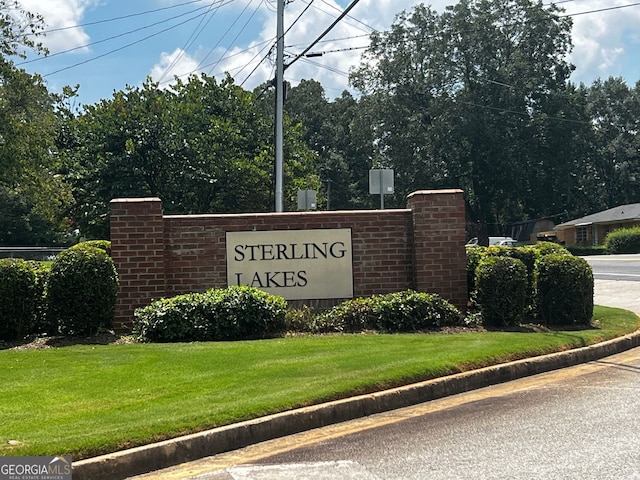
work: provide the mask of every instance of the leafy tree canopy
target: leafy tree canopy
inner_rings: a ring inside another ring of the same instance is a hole
[[[179,80],[171,89],[162,89],[149,79],[142,87],[116,92],[111,99],[86,107],[85,111],[70,123],[67,141],[70,157],[70,171],[74,172],[74,195],[77,201],[75,215],[84,231],[91,236],[106,236],[108,204],[113,197],[160,196],[166,212],[185,214],[194,213],[272,211],[274,202],[273,183],[273,122],[266,112],[257,108],[254,95],[235,85],[229,76],[218,83],[215,78],[203,75],[184,82]],[[314,155],[302,142],[300,129],[289,127],[286,132],[288,149],[285,175],[289,189],[284,196],[291,208],[296,187],[303,181],[314,181]]]
[[[371,44],[359,67],[352,74],[352,82],[365,96],[362,105],[369,105],[370,127],[376,140],[378,163],[396,170],[396,204],[400,205],[409,191],[426,188],[456,187],[465,189],[470,220],[496,224],[527,213],[523,200],[548,185],[537,184],[535,172],[539,159],[531,156],[532,147],[542,139],[540,130],[547,126],[538,119],[562,116],[565,106],[554,97],[566,89],[569,75],[573,67],[565,60],[571,48],[570,34],[571,19],[560,16],[557,7],[530,0],[462,0],[441,14],[422,4],[399,15],[389,31],[372,34]],[[554,208],[552,199],[547,208]]]

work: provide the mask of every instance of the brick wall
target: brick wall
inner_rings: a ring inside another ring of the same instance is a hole
[[[417,191],[408,197],[407,209],[364,211],[346,211],[219,215],[163,215],[159,198],[115,199],[111,202],[111,231],[112,253],[121,281],[116,307],[115,327],[122,331],[129,328],[134,309],[156,298],[226,286],[226,232],[274,230],[351,229],[352,244],[354,297],[412,289],[439,294],[461,308],[465,308],[467,299],[466,284],[465,224],[464,201],[460,190]],[[339,299],[326,300],[305,302],[322,307],[337,303]]]

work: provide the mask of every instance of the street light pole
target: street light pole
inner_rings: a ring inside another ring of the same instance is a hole
[[[277,7],[277,31],[276,86],[275,131],[275,212],[283,212],[283,115],[284,93],[284,82],[283,78],[284,70],[284,4],[285,0],[278,0]]]

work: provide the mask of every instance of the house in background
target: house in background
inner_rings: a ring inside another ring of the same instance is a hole
[[[604,244],[607,234],[612,231],[622,228],[627,228],[640,226],[640,203],[623,205],[560,224],[555,227],[558,242],[568,246],[578,245],[579,246],[592,246]]]
[[[550,231],[554,228],[554,222],[550,219],[545,218],[541,219],[531,220],[508,224],[506,227],[506,234],[519,242],[534,244],[539,238],[538,234]]]

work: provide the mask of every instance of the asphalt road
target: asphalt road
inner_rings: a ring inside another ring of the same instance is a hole
[[[601,305],[623,308],[640,314],[640,255],[612,255],[608,256],[590,256],[584,257],[593,269],[595,282],[594,303]]]
[[[598,256],[590,256],[582,257],[592,266],[595,280],[602,280],[631,281],[640,282],[640,255],[600,255]]]
[[[282,438],[135,478],[139,479],[258,480],[365,480],[512,479],[516,480],[551,479],[609,480],[640,479],[640,347],[627,352],[583,365],[534,376],[394,411]],[[640,314],[640,282],[632,276],[640,257],[623,260],[590,258],[596,275],[594,303],[628,309]],[[631,263],[622,267],[624,280],[602,279],[601,273],[611,273],[611,262]]]
[[[146,476],[135,477],[140,479],[257,480],[391,480],[512,479],[516,480],[553,479],[607,480],[640,479],[640,438],[638,434],[640,405],[640,348],[598,361],[478,390],[419,405],[274,440]]]

